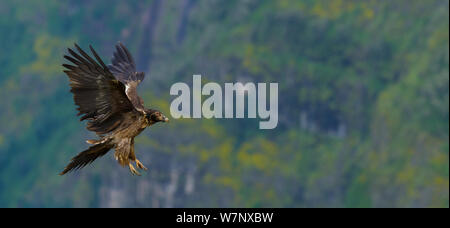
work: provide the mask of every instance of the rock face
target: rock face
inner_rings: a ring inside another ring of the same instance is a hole
[[[440,0],[420,1],[403,0],[391,1],[337,1],[329,2],[288,0],[272,1],[213,1],[193,0],[171,1],[122,1],[98,2],[49,0],[41,2],[0,1],[0,132],[0,207],[449,207],[448,149],[449,101],[449,2]],[[136,58],[138,71],[145,71],[147,77],[138,90],[148,105],[158,107],[165,114],[170,113],[170,87],[176,82],[191,83],[193,74],[202,74],[202,83],[253,82],[279,83],[278,126],[269,132],[258,129],[258,119],[182,119],[170,122],[170,126],[155,127],[136,138],[136,154],[150,170],[139,178],[130,177],[127,169],[117,169],[113,156],[107,156],[81,171],[62,178],[57,175],[69,158],[87,146],[78,143],[92,138],[79,123],[61,66],[66,48],[76,42],[83,46],[93,45],[103,58],[110,56],[117,41],[125,42]]]

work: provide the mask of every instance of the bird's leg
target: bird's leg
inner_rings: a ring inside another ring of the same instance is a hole
[[[134,167],[130,162],[129,164],[129,168],[131,173],[138,176],[142,176],[141,175]]]
[[[149,170],[137,159],[135,159],[136,165],[137,167],[146,171]]]
[[[139,169],[146,170],[144,171],[149,170],[136,158],[135,154],[134,143],[134,137],[132,140],[132,144],[130,153],[129,158],[130,160],[135,161],[136,165]]]

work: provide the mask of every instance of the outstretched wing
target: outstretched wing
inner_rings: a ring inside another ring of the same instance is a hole
[[[137,87],[143,80],[145,76],[143,72],[136,72],[136,66],[133,57],[127,49],[123,44],[119,42],[116,46],[116,50],[113,55],[112,61],[112,65],[108,65],[109,69],[118,80],[124,84],[126,88],[125,92],[128,98],[132,103],[135,108],[139,111],[143,112],[145,111],[143,99],[137,95]]]
[[[116,79],[90,45],[90,50],[95,57],[97,62],[87,54],[76,44],[74,44],[79,54],[69,48],[68,51],[71,56],[63,56],[75,65],[62,64],[67,70],[64,71],[68,76],[70,80],[71,91],[74,95],[74,99],[79,111],[78,115],[82,115],[80,121],[88,119],[87,129],[95,132],[100,135],[106,134],[116,129],[125,119],[125,115],[130,112],[136,111],[125,93],[125,85]]]

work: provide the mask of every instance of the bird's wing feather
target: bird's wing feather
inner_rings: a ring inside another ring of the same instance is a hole
[[[86,119],[88,120],[87,129],[95,132],[100,135],[106,134],[116,129],[123,121],[124,117],[127,113],[136,111],[125,93],[125,85],[116,79],[91,46],[90,49],[97,61],[93,59],[76,44],[75,47],[79,54],[69,48],[68,51],[71,56],[65,55],[66,59],[73,63],[73,65],[63,64],[66,69],[64,72],[68,75],[70,81],[71,91],[73,93],[75,103],[78,107],[79,112],[78,115],[81,115],[81,121]]]
[[[127,96],[132,103],[135,108],[139,111],[144,112],[144,103],[141,97],[138,96],[137,91],[137,86],[143,81],[145,76],[143,72],[136,72],[136,66],[134,60],[128,49],[120,42],[116,45],[116,49],[113,55],[112,61],[112,65],[108,65],[109,69],[118,80],[124,84],[126,88],[125,92]]]

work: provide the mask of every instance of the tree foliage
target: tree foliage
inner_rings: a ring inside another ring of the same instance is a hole
[[[64,2],[50,0],[37,3],[25,1],[4,1],[0,3],[0,32],[2,36],[0,62],[0,182],[0,207],[125,207],[444,207],[449,207],[449,1],[358,1],[354,0],[316,1],[281,0],[277,1],[163,1],[159,0],[134,2],[116,1],[101,2],[73,1]],[[127,170],[119,167],[110,155],[78,173],[63,177],[56,176],[69,158],[88,146],[81,142],[95,135],[87,133],[77,119],[67,80],[60,67],[66,48],[76,41],[85,47],[92,43],[105,61],[112,54],[114,43],[119,40],[125,43],[138,61],[138,67],[148,74],[140,89],[147,104],[169,114],[169,87],[179,81],[190,83],[193,74],[201,74],[205,80],[221,82],[279,82],[280,124],[274,131],[259,131],[255,120],[174,120],[168,125],[152,127],[137,138],[136,151],[151,171],[139,179],[130,177]]]

